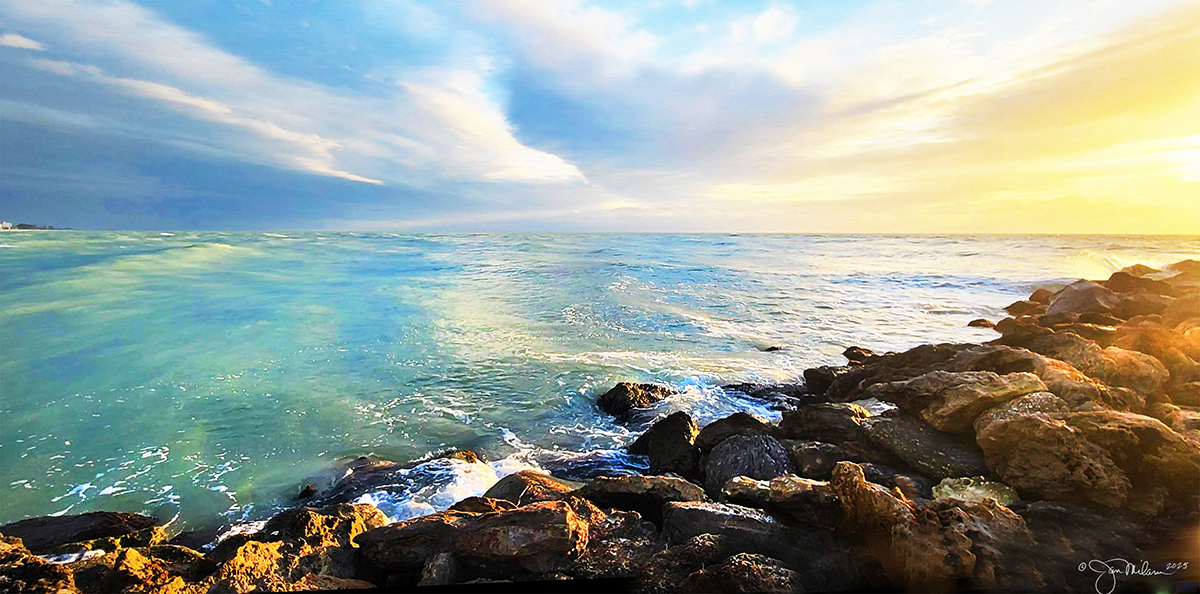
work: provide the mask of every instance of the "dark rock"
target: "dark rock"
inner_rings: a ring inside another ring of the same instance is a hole
[[[599,477],[572,493],[572,495],[588,499],[600,507],[636,511],[643,517],[657,525],[662,525],[662,511],[665,503],[675,501],[702,501],[706,500],[703,488],[680,478],[665,476],[626,476],[622,477]]]
[[[874,417],[864,421],[862,425],[872,442],[891,453],[918,472],[935,480],[947,478],[970,476],[985,476],[990,474],[979,449],[972,443],[956,436],[940,432],[924,423],[908,417],[893,417]]]
[[[626,449],[631,454],[649,456],[650,472],[654,474],[673,473],[688,477],[696,477],[698,473],[699,452],[694,444],[698,431],[697,425],[687,413],[682,411],[673,414],[657,422]]]
[[[386,578],[390,574],[405,576],[414,584],[419,580],[420,573],[429,559],[447,549],[460,528],[476,520],[479,514],[456,511],[444,511],[402,522],[390,524],[365,532],[354,539],[363,558]],[[392,578],[392,583],[398,582]]]
[[[1116,306],[1120,299],[1117,295],[1105,287],[1092,281],[1080,280],[1065,287],[1053,296],[1049,305],[1046,310],[1046,314],[1051,314],[1072,312],[1076,313],[1093,312],[1108,313]]]
[[[865,348],[856,346],[846,348],[842,355],[852,364],[861,364],[866,362],[877,355],[875,352]]]
[[[338,479],[327,489],[318,491],[306,504],[316,506],[354,502],[363,494],[375,491],[406,491],[413,482],[412,470],[426,468],[433,472],[439,472],[455,461],[466,463],[481,463],[484,459],[476,453],[468,450],[447,450],[421,459],[402,464],[371,456],[362,456],[346,462],[339,463],[336,472]]]
[[[1112,291],[1118,293],[1127,293],[1142,292],[1155,295],[1176,296],[1176,291],[1173,286],[1165,282],[1131,274],[1124,271],[1120,271],[1112,274],[1104,284]]]
[[[443,586],[457,583],[463,580],[462,572],[455,556],[449,553],[442,552],[435,555],[427,561],[422,570],[421,578],[417,585],[421,587],[436,586]]]
[[[1138,316],[1162,314],[1175,300],[1176,298],[1147,293],[1124,294],[1121,299],[1113,308],[1113,313],[1117,318],[1128,319]]]
[[[693,573],[679,584],[678,591],[706,593],[711,592],[804,592],[800,576],[777,560],[763,555],[747,553],[738,553],[719,564],[711,566]]]
[[[1121,269],[1119,272],[1127,274],[1136,277],[1144,277],[1152,275],[1161,274],[1163,271],[1138,263]]]
[[[1037,289],[1030,295],[1029,300],[1043,305],[1048,305],[1053,295],[1053,292],[1044,288]]]
[[[1059,420],[1035,413],[1028,415],[997,420],[987,425],[977,438],[987,460],[987,464],[1003,482],[1015,488],[1023,498],[1088,503],[1114,509],[1121,507],[1126,503],[1131,485],[1129,479],[1104,449],[1093,443],[1080,431]]]
[[[848,403],[824,403],[805,406],[796,411],[783,412],[778,431],[786,438],[816,441],[838,444],[846,441],[861,440],[864,435],[859,424],[862,420],[870,417],[871,413],[859,405]]]
[[[1105,347],[1110,346],[1116,334],[1116,329],[1110,326],[1103,326],[1078,322],[1067,324],[1056,324],[1049,327],[1056,332],[1068,332],[1089,340],[1095,341],[1098,344]]]
[[[0,534],[0,591],[9,592],[29,592],[68,593],[77,592],[72,572],[64,566],[52,563],[33,555],[23,545],[20,538]]]
[[[995,327],[995,323],[983,318],[970,321],[967,325],[969,327],[994,328]]]
[[[788,348],[784,345],[780,345],[776,344],[777,345],[772,345],[764,347],[761,350],[764,352],[775,352],[785,350]]]
[[[504,511],[514,509],[518,506],[510,501],[485,497],[478,497],[472,496],[455,503],[449,510],[480,514]]]
[[[721,534],[733,550],[759,552],[776,548],[780,543],[784,527],[772,516],[756,509],[735,505],[700,502],[669,502],[664,509],[663,537],[673,545],[684,543],[697,536],[705,534]]]
[[[865,461],[835,445],[816,441],[794,440],[780,440],[780,443],[788,453],[795,469],[800,476],[812,479],[827,480],[836,462],[846,460],[861,462]]]
[[[640,571],[633,582],[633,591],[642,592],[661,592],[676,591],[679,583],[693,573],[728,556],[731,550],[724,537],[714,533],[704,533],[693,537],[685,542],[670,547],[654,554]]]
[[[508,501],[513,503],[520,507],[531,503],[558,500],[564,497],[572,491],[573,487],[542,473],[532,470],[524,470],[504,477],[484,493],[483,497]]]
[[[119,549],[133,547],[145,547],[157,545],[164,543],[168,540],[168,536],[164,528],[160,526],[154,526],[120,536],[100,538],[61,545],[47,552],[53,555],[63,555],[78,554],[87,551],[115,551]]]
[[[700,430],[695,440],[695,444],[701,453],[707,453],[720,443],[735,435],[761,435],[774,436],[775,428],[755,416],[745,412],[738,412],[729,416],[707,424]]]
[[[1046,305],[1035,301],[1027,300],[1019,300],[1005,307],[1005,311],[1014,316],[1034,315],[1042,313],[1046,310]]]
[[[1108,313],[1096,312],[1086,312],[1078,315],[1077,322],[1101,326],[1113,327],[1122,324],[1122,319],[1116,317]]]
[[[600,410],[619,418],[624,418],[633,408],[645,408],[667,397],[679,393],[671,387],[654,384],[619,382],[616,386],[599,397],[597,401]]]
[[[842,509],[835,495],[826,482],[789,475],[785,475],[768,481],[760,481],[743,477],[737,477],[726,482],[721,495],[723,502],[763,509],[778,517],[786,517],[804,524],[829,530],[835,529],[842,517]]]
[[[806,387],[809,393],[817,395],[824,395],[833,383],[836,376],[846,371],[849,368],[845,366],[823,366],[815,368],[807,369],[803,372]]]
[[[890,488],[896,488],[909,499],[923,498],[928,499],[932,498],[933,481],[916,473],[903,472],[889,466],[870,463],[863,463],[859,465],[863,470],[866,480]]]
[[[32,518],[0,526],[0,533],[12,537],[20,538],[27,549],[36,554],[47,553],[65,544],[114,537],[120,537],[152,527],[158,522],[154,519],[141,514],[97,511],[82,514]]]
[[[1013,506],[1013,510],[1022,516],[1036,540],[1036,544],[1028,549],[1028,557],[1036,563],[1039,572],[1045,580],[1043,591],[1068,592],[1094,592],[1099,573],[1086,566],[1080,571],[1080,565],[1091,560],[1128,559],[1147,559],[1145,551],[1153,540],[1142,526],[1112,513],[1098,514],[1078,505],[1060,502],[1038,501]],[[1170,591],[1168,587],[1157,591]]]
[[[745,476],[757,479],[769,479],[793,472],[792,465],[787,453],[775,438],[764,435],[735,435],[721,442],[710,453],[705,467],[706,481],[706,490],[711,494],[719,494],[722,487],[727,480],[736,476]]]
[[[893,402],[908,414],[921,417],[936,429],[946,432],[960,432],[968,430],[975,419],[985,410],[1019,396],[1047,390],[1045,384],[1033,373],[1012,373],[1001,376],[993,372],[970,371],[966,372],[933,371],[909,380],[873,385],[866,394],[883,401]]]
[[[303,487],[297,495],[296,500],[301,502],[306,501],[314,497],[318,491],[315,484],[309,483]]]
[[[902,353],[891,353],[875,357],[868,363],[851,367],[835,378],[827,393],[832,400],[845,402],[863,399],[865,391],[873,384],[904,380],[912,378],[943,367],[963,350],[978,347],[971,344],[938,344],[918,346]]]
[[[183,532],[169,539],[166,544],[171,545],[189,548],[195,550],[202,550],[208,545],[215,543],[221,532],[220,528],[213,526],[202,528]]]
[[[585,550],[588,543],[588,523],[578,516],[567,501],[542,501],[498,514],[488,514],[460,527],[453,537],[449,551],[478,575],[491,573],[496,576],[509,577],[513,571],[518,569],[536,573],[548,573],[564,569]]]

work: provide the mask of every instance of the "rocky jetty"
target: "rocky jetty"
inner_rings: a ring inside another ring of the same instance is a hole
[[[473,452],[453,451],[405,465],[367,457],[347,462],[336,481],[302,490],[303,505],[275,515],[259,532],[229,536],[202,553],[182,545],[149,517],[105,512],[25,520],[0,527],[0,591],[26,592],[250,592],[453,586],[480,588],[511,581],[536,589],[669,592],[942,591],[1194,591],[1200,563],[1200,282],[1200,263],[1185,261],[1163,270],[1134,266],[1100,282],[1078,281],[1055,292],[1041,289],[1005,309],[1012,315],[993,324],[1000,337],[988,343],[924,345],[904,352],[879,354],[855,346],[846,350],[847,364],[806,370],[803,384],[780,386],[738,385],[725,388],[769,400],[785,409],[778,424],[741,412],[701,427],[684,411],[659,419],[626,449],[649,463],[646,475],[615,474],[577,482],[528,470],[507,475],[486,492],[429,515],[395,523],[356,497],[426,468],[479,462]],[[662,385],[622,383],[600,397],[597,406],[622,422],[655,418],[655,404],[675,393]]]

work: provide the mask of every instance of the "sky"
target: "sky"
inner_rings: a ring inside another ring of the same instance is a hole
[[[83,229],[895,233],[1045,233],[1200,234],[1200,3],[1171,0],[718,1],[616,1],[194,0],[186,2],[111,0],[6,0],[0,4],[0,219]]]

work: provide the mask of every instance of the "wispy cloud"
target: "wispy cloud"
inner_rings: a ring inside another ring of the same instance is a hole
[[[0,46],[10,47],[38,51],[42,51],[45,49],[41,44],[34,40],[12,33],[0,34]]]

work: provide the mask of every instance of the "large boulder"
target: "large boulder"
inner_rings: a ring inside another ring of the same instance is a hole
[[[716,534],[724,536],[734,550],[768,553],[780,546],[784,528],[773,516],[759,510],[743,506],[702,502],[669,502],[664,509],[663,537],[672,545],[682,544],[697,536],[704,534]]]
[[[862,420],[871,417],[871,413],[861,406],[851,403],[821,403],[804,406],[797,410],[783,412],[778,431],[786,438],[839,444],[848,441],[863,440],[864,434],[859,424]]]
[[[1153,516],[1167,506],[1196,510],[1200,499],[1200,447],[1181,436],[1157,419],[1127,412],[1109,411],[1094,411],[1066,414],[1063,419],[1068,426],[1081,432],[1088,440],[1104,449],[1112,460],[1129,478],[1132,488],[1129,498],[1129,507],[1134,511]]]
[[[992,372],[961,372],[933,371],[910,380],[873,385],[867,395],[886,401],[895,403],[905,412],[920,416],[936,429],[946,432],[959,432],[968,430],[979,415],[989,408],[1017,397],[1046,390],[1044,383],[1033,373],[1011,373],[1002,376]]]
[[[1104,284],[1112,291],[1116,293],[1146,293],[1154,295],[1176,296],[1176,289],[1171,285],[1163,281],[1149,278],[1145,275],[1153,273],[1138,270],[1122,271],[1114,272]],[[1144,272],[1140,275],[1133,273],[1137,272]]]
[[[973,427],[976,434],[980,433],[994,421],[1001,420],[1038,413],[1065,413],[1070,411],[1070,406],[1062,399],[1049,392],[1037,392],[1016,398],[987,410],[974,421]]]
[[[1112,311],[1115,316],[1122,319],[1128,319],[1140,316],[1155,315],[1163,313],[1175,300],[1175,298],[1161,295],[1146,293],[1134,293],[1123,295]]]
[[[684,542],[674,545],[653,554],[632,582],[631,592],[667,592],[676,590],[679,583],[695,572],[728,556],[732,553],[726,537],[711,533],[702,533]]]
[[[653,474],[675,473],[687,477],[695,477],[698,472],[699,452],[694,443],[699,431],[696,422],[685,412],[680,411],[668,416],[654,424],[650,429],[636,439],[627,449],[630,454],[648,456],[650,465],[649,471]]]
[[[735,435],[721,442],[709,453],[705,467],[705,486],[709,493],[718,494],[727,480],[736,476],[745,476],[757,479],[770,479],[790,473],[794,470],[787,452],[774,437],[762,435]]]
[[[949,366],[952,371],[991,371],[1001,374],[1020,372],[1030,372],[1038,376],[1046,386],[1048,391],[1063,399],[1074,410],[1090,409],[1095,407],[1110,408],[1121,410],[1138,409],[1144,405],[1144,399],[1127,388],[1113,388],[1084,374],[1068,363],[1041,355],[1024,348],[993,344],[988,344],[965,350],[958,354]]]
[[[776,432],[775,427],[755,416],[745,412],[738,412],[705,425],[700,431],[695,440],[695,445],[701,453],[706,453],[725,440],[735,435],[759,435],[774,436]]]
[[[661,525],[663,505],[673,501],[705,501],[706,497],[703,488],[681,478],[666,476],[642,476],[635,475],[618,477],[598,477],[571,494],[590,500],[600,507],[634,511],[653,523]]]
[[[1193,340],[1183,334],[1171,329],[1155,325],[1139,325],[1141,326],[1119,328],[1112,345],[1127,350],[1147,354],[1159,360],[1169,370],[1172,381],[1178,376],[1188,374],[1197,364],[1196,358],[1200,358],[1200,341]]]
[[[1126,387],[1144,395],[1153,395],[1160,392],[1169,375],[1163,364],[1151,356],[1114,347],[1103,348],[1094,342],[1070,333],[1046,330],[1039,333],[1016,333],[1004,336],[994,342],[1010,346],[1018,346],[1051,358],[1063,361],[1087,375],[1111,386]]]
[[[582,553],[588,544],[589,526],[566,501],[543,501],[498,514],[488,514],[460,527],[451,542],[449,552],[468,564],[475,564],[477,572],[497,571],[496,575],[507,577],[517,568],[536,573],[546,573],[564,568]]]
[[[823,442],[785,439],[779,441],[790,457],[798,475],[812,479],[827,480],[835,464],[840,461],[847,460],[857,462],[867,462],[864,458],[855,451],[846,449],[836,445]]]
[[[24,547],[20,538],[0,534],[0,591],[9,592],[43,592],[61,594],[72,594],[77,593],[72,572],[60,564],[52,563],[34,555]]]
[[[435,555],[447,549],[460,528],[474,521],[480,514],[456,511],[444,511],[433,514],[376,528],[357,536],[354,540],[362,557],[379,575],[380,582],[402,583],[405,576],[414,585],[426,563]],[[394,579],[389,576],[395,576],[402,579]]]
[[[1087,439],[1081,431],[1060,420],[1038,413],[993,421],[976,436],[988,465],[1003,482],[1017,489],[1024,498],[1087,503],[1113,509],[1122,507],[1127,501],[1131,485],[1127,476],[1104,449]]]
[[[600,396],[597,401],[597,405],[602,411],[622,419],[626,418],[632,409],[639,408],[645,408],[672,395],[677,394],[677,390],[663,385],[643,383],[619,382],[616,386]]]
[[[505,477],[501,479],[484,493],[483,497],[502,500],[511,502],[520,507],[531,503],[561,499],[572,491],[574,487],[543,473],[533,470],[523,470]]]
[[[1169,328],[1174,328],[1189,318],[1194,318],[1200,316],[1197,312],[1200,312],[1200,292],[1194,292],[1176,300],[1162,312],[1162,326]]]
[[[73,572],[77,588],[85,592],[147,591],[177,591],[186,584],[201,582],[216,569],[212,562],[196,551],[181,546],[166,545],[138,548],[126,548],[103,555],[69,563],[65,566]]]
[[[819,481],[791,475],[786,475],[767,481],[760,481],[739,476],[727,481],[722,490],[721,498],[725,502],[765,509],[774,514],[780,514],[810,525],[833,530],[843,515],[836,496],[825,481]]]
[[[864,364],[849,367],[845,372],[836,376],[826,394],[831,400],[846,402],[864,399],[866,391],[872,384],[906,380],[936,369],[941,369],[962,351],[978,346],[969,344],[937,344],[935,345],[922,345],[901,353],[891,353],[874,357]]]
[[[748,553],[738,553],[722,562],[698,571],[690,575],[679,584],[678,591],[692,593],[727,592],[805,592],[800,575],[790,569],[780,561],[764,555]]]
[[[154,527],[157,522],[154,518],[134,513],[96,511],[73,515],[38,517],[23,520],[0,526],[0,533],[11,537],[20,538],[28,550],[36,554],[48,553],[65,544],[124,536]]]
[[[1061,313],[1109,312],[1120,301],[1120,297],[1104,286],[1094,282],[1085,280],[1080,280],[1065,287],[1053,295],[1046,310],[1046,314],[1051,315]]]
[[[868,418],[862,425],[872,442],[878,447],[889,452],[918,472],[935,480],[958,477],[988,475],[989,471],[981,453],[973,443],[958,436],[941,432],[920,421],[905,416],[885,417]]]

